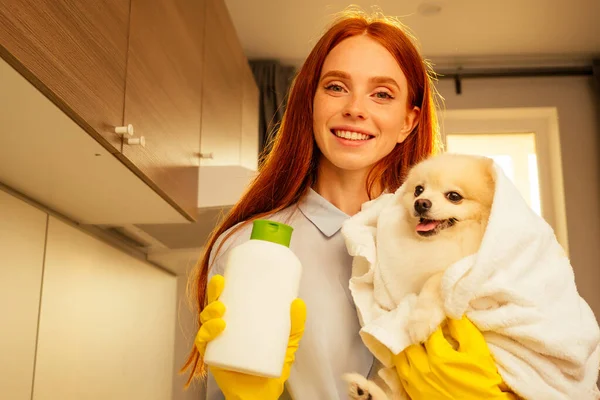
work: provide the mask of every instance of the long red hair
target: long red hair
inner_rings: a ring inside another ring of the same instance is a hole
[[[408,82],[408,104],[410,108],[416,106],[420,108],[418,123],[403,143],[397,145],[392,152],[374,166],[368,175],[367,188],[370,198],[376,188],[394,192],[401,184],[408,169],[416,163],[436,152],[439,145],[439,137],[436,115],[435,92],[432,82],[433,75],[428,64],[422,59],[411,37],[399,22],[379,15],[369,17],[359,11],[346,11],[334,23],[316,44],[298,73],[290,89],[287,107],[278,131],[262,164],[258,174],[245,193],[221,223],[212,233],[205,247],[203,255],[190,280],[191,292],[199,314],[206,305],[206,291],[209,268],[209,257],[216,240],[230,228],[241,222],[248,222],[282,210],[298,202],[315,181],[320,152],[315,143],[313,133],[313,102],[325,58],[333,48],[343,40],[356,35],[367,35],[380,43],[396,58]],[[195,377],[204,376],[206,366],[194,345],[182,371],[192,368],[186,388]],[[237,229],[229,233],[229,238]]]

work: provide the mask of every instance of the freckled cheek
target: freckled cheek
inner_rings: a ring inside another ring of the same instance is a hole
[[[393,140],[398,134],[401,128],[400,122],[398,118],[393,116],[381,116],[378,118],[372,118],[381,134],[383,136],[387,139]]]
[[[313,123],[315,126],[315,128],[320,125],[321,125],[325,122],[324,113],[324,108],[322,102],[317,99],[316,98],[313,104]]]
[[[387,137],[391,139],[395,140],[404,126],[404,114],[399,111],[397,112],[392,112],[381,115],[377,119],[376,117],[378,127],[383,134]]]
[[[333,102],[329,101],[325,101],[317,99],[313,104],[313,119],[316,124],[322,125],[327,123],[333,117],[338,114],[338,108]]]

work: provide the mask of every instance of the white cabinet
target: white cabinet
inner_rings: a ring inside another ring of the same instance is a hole
[[[14,400],[30,400],[31,396],[38,318],[47,215],[35,208],[0,190],[0,361],[0,398]]]
[[[44,280],[39,327],[39,338],[33,400],[93,400],[170,399],[172,389],[174,338],[176,314],[176,278],[104,243],[52,217],[49,221]]]
[[[0,190],[0,399],[21,400],[130,400],[134,399],[155,400],[170,399],[172,394],[177,298],[176,277],[110,245]]]

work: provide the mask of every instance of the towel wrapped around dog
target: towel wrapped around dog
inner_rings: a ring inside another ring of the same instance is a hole
[[[600,330],[593,312],[578,293],[569,259],[558,242],[551,227],[540,217],[534,213],[498,165],[494,165],[495,192],[490,217],[479,251],[451,265],[443,274],[441,288],[445,312],[448,317],[458,319],[465,314],[483,334],[504,380],[517,394],[527,399],[599,399],[596,385],[600,360]],[[398,234],[392,221],[406,212],[399,201],[397,193],[382,195],[377,199],[363,205],[362,211],[347,221],[342,229],[349,253],[354,257],[350,287],[362,326],[361,336],[365,344],[385,367],[392,368],[392,355],[399,353],[412,344],[407,329],[408,314],[414,305],[416,294],[405,293],[401,302],[393,301],[394,283],[386,279],[397,265],[387,265],[385,252],[403,252],[395,242]],[[396,375],[387,370],[382,374],[392,388],[399,382],[390,382],[389,378]]]

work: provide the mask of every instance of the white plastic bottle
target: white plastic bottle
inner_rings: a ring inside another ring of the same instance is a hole
[[[287,225],[267,220],[254,221],[250,240],[232,249],[229,253],[224,272],[225,282],[224,290],[220,297],[226,308],[224,318],[226,325],[224,332],[207,345],[204,360],[206,364],[229,370],[265,377],[275,378],[281,375],[290,332],[290,307],[293,300],[297,297],[302,269],[300,261],[289,248],[293,228]]]

